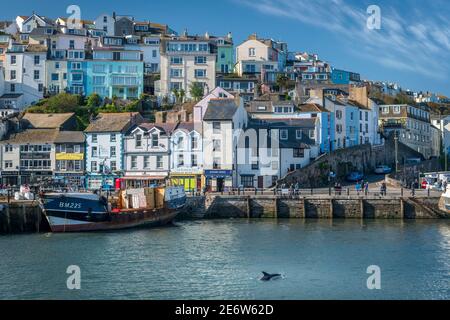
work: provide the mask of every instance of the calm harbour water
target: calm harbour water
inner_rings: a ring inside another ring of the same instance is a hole
[[[221,220],[211,221],[177,222],[176,226],[145,230],[132,230],[110,233],[72,234],[45,234],[0,236],[0,299],[7,299],[382,299],[450,299],[450,222],[354,221],[272,221]],[[366,270],[369,265],[381,266],[382,290],[371,291],[366,288],[367,277]],[[69,291],[66,286],[66,267],[77,264],[81,269],[81,290]],[[283,279],[269,282],[258,281],[262,270],[283,275]]]

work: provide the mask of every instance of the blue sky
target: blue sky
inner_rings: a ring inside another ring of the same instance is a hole
[[[366,79],[398,82],[405,89],[432,91],[450,96],[450,1],[444,0],[423,1],[417,0],[228,0],[215,1],[211,0],[153,0],[149,1],[135,0],[120,1],[64,0],[57,1],[39,0],[24,0],[20,1],[9,1],[7,6],[3,4],[0,13],[0,19],[11,19],[18,15],[29,15],[33,10],[48,17],[67,16],[66,9],[69,4],[79,4],[84,19],[92,19],[104,12],[133,15],[138,19],[166,23],[179,32],[186,28],[191,33],[225,34],[230,31],[234,34],[235,44],[242,42],[249,34],[257,32],[261,37],[270,37],[288,42],[290,51],[307,51],[316,53],[335,67],[358,72]],[[381,30],[369,30],[366,26],[367,15],[366,11],[369,5],[378,5],[381,9],[382,22]]]

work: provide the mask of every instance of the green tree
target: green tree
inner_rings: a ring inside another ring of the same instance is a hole
[[[200,100],[203,96],[203,91],[204,93],[203,87],[200,83],[196,82],[192,82],[190,86],[190,94],[194,100],[195,101],[200,101]]]
[[[96,93],[93,93],[87,97],[87,100],[86,105],[89,107],[98,107],[101,105],[102,101],[101,97]]]
[[[289,77],[283,74],[280,74],[277,76],[276,83],[280,90],[280,92],[284,92],[287,87],[288,87],[290,79],[289,78]]]

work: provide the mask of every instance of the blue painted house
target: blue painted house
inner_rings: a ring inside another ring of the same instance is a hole
[[[121,99],[138,99],[143,92],[144,86],[144,66],[142,52],[137,50],[127,50],[120,48],[102,48],[93,49],[93,60],[87,61],[87,67],[86,96],[96,92],[103,98],[110,98],[117,97]]]
[[[297,113],[302,118],[318,118],[320,125],[320,136],[316,138],[320,146],[320,153],[329,153],[332,149],[332,142],[335,139],[334,134],[334,117],[333,113],[329,111],[320,105],[316,103],[306,103],[308,104],[299,105]]]
[[[333,68],[331,74],[331,80],[333,84],[349,84],[356,83],[361,81],[360,74]]]

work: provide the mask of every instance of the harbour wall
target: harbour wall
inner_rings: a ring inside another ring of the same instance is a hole
[[[450,216],[439,210],[439,198],[435,197],[418,198],[398,197],[359,197],[355,196],[341,197],[326,196],[290,197],[262,195],[258,196],[238,195],[206,195],[208,196],[189,197],[185,206],[176,220],[197,219],[248,218],[261,219],[393,219],[446,219]],[[39,206],[36,201],[20,201],[8,203],[0,203],[0,233],[4,234],[19,233],[49,232],[50,228]]]
[[[416,198],[358,197],[354,196],[346,197],[291,197],[269,196],[206,196],[204,218],[288,218],[311,219],[441,219],[450,217],[438,209],[439,198]],[[201,213],[197,212],[197,216]]]

